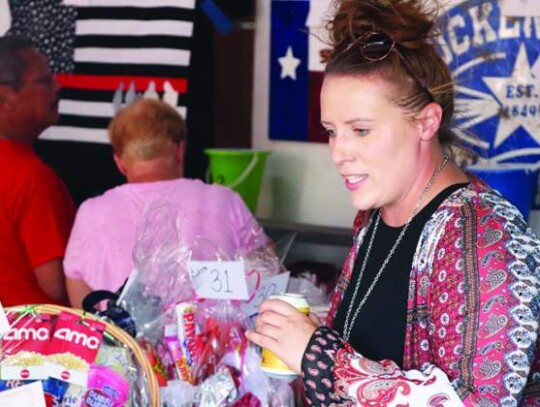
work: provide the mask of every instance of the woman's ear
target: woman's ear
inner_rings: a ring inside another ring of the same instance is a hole
[[[182,164],[182,166],[184,162],[185,150],[185,140],[182,140],[176,145],[175,156],[177,163]]]
[[[417,117],[420,132],[420,136],[421,140],[426,141],[430,141],[436,136],[439,129],[442,118],[442,109],[440,105],[434,102],[431,102],[423,108]]]
[[[127,169],[122,160],[117,154],[113,154],[113,158],[116,165],[119,171],[125,176],[127,176]]]

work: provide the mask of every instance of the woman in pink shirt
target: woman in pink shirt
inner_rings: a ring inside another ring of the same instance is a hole
[[[162,206],[173,210],[182,222],[182,241],[193,242],[199,237],[209,239],[227,256],[231,257],[268,244],[268,240],[256,220],[237,193],[225,187],[205,184],[201,181],[183,178],[183,170],[185,139],[185,123],[175,109],[163,102],[146,99],[142,99],[121,110],[112,121],[109,127],[109,134],[117,167],[127,179],[128,183],[108,190],[103,195],[86,200],[79,209],[69,241],[64,262],[69,299],[73,307],[81,307],[82,300],[90,291],[101,289],[116,291],[122,285],[133,269],[134,265],[132,253],[137,236],[138,226],[148,209]],[[151,234],[153,230],[145,230]]]

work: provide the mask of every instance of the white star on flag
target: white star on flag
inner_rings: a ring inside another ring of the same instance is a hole
[[[296,80],[296,68],[301,64],[301,60],[295,57],[293,53],[293,49],[290,45],[287,49],[286,56],[278,58],[280,64],[282,69],[280,78],[283,79],[289,77],[294,80]]]
[[[535,78],[530,65],[524,44],[521,44],[515,63],[511,77],[484,77],[483,80],[498,100],[500,105],[499,124],[495,138],[494,147],[498,147],[507,139],[521,126],[540,144],[540,102],[539,98],[540,88],[540,78]]]

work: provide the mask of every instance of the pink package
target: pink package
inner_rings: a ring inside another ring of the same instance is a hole
[[[106,366],[92,365],[88,378],[88,387],[83,400],[82,406],[103,407],[123,407],[127,402],[130,390],[128,381],[119,374]]]

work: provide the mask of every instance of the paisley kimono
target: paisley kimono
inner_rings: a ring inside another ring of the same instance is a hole
[[[354,242],[332,298],[327,325],[317,329],[310,340],[302,361],[302,372],[308,404],[318,406],[480,406],[540,406],[540,365],[536,349],[538,335],[540,274],[540,242],[527,225],[520,213],[497,192],[473,176],[471,182],[448,197],[434,213],[424,227],[415,252],[410,276],[403,369],[391,360],[373,361],[363,357],[330,328],[351,277],[358,250],[371,220],[368,213],[359,213],[355,221]]]

